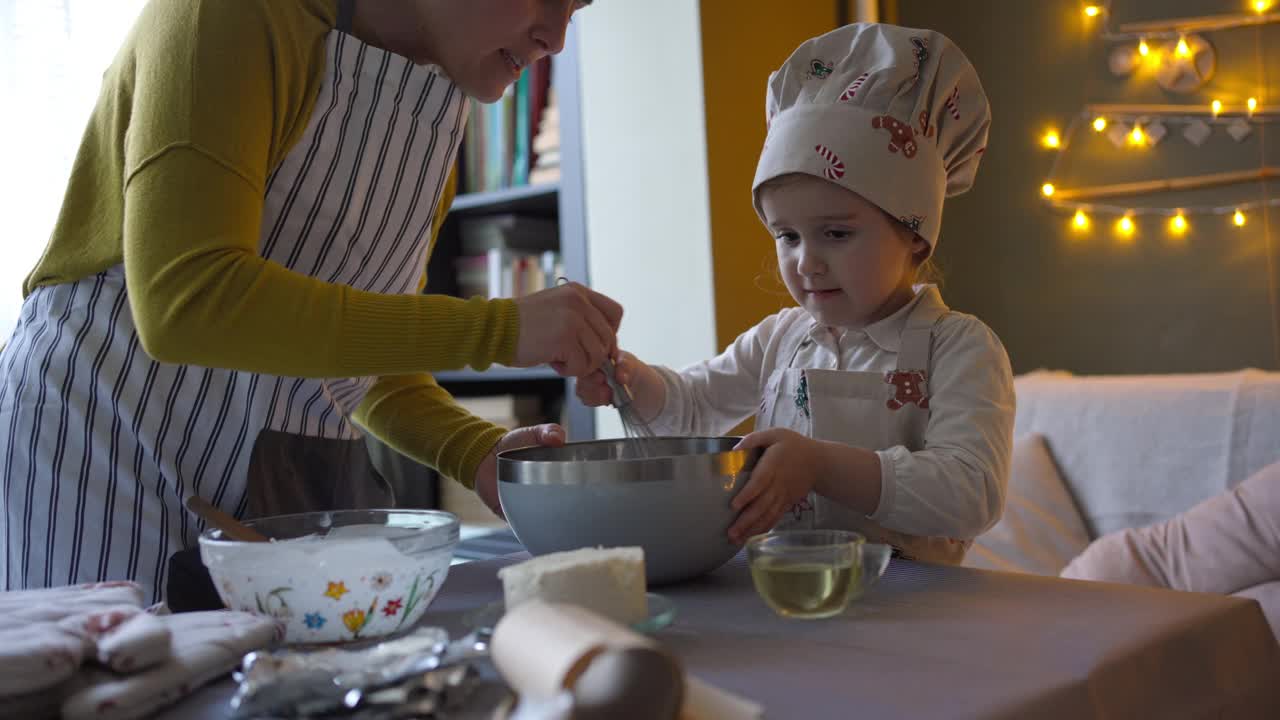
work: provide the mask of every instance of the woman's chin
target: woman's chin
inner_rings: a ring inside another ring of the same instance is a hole
[[[492,78],[475,79],[471,78],[453,78],[455,82],[467,97],[482,103],[493,103],[501,98],[509,85],[510,78],[505,77],[500,79]]]

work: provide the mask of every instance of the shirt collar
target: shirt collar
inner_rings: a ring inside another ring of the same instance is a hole
[[[889,316],[867,326],[863,330],[872,341],[885,351],[896,353],[900,351],[902,334],[912,313],[917,307],[926,306],[945,307],[935,284],[922,284],[914,287],[915,295],[911,300]],[[819,341],[825,336],[830,337],[828,329],[812,321],[808,335]],[[836,333],[842,337],[850,331]]]

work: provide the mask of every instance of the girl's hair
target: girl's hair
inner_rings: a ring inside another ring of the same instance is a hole
[[[937,262],[933,257],[927,257],[917,265],[914,280],[914,284],[932,284],[941,287],[944,282],[944,275],[941,268]]]
[[[915,268],[915,275],[913,279],[913,284],[932,284],[941,286],[943,281],[943,274],[937,262],[927,248],[925,251],[913,253],[912,257]],[[881,210],[894,228],[909,242],[913,241],[919,236],[895,217]]]

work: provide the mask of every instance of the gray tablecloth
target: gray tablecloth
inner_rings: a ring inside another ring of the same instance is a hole
[[[769,718],[1247,718],[1280,718],[1280,650],[1257,603],[1251,600],[893,561],[884,579],[845,616],[821,621],[784,620],[775,616],[755,594],[742,556],[711,575],[693,583],[654,589],[673,600],[679,613],[673,625],[658,634],[700,678],[764,704]],[[455,566],[424,621],[459,631],[465,613],[501,597],[496,569],[520,558],[514,557]],[[225,680],[172,709],[170,718],[222,718],[231,683]]]

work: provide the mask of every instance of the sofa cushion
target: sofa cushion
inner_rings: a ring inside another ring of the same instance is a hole
[[[1043,437],[1037,434],[1015,437],[1012,448],[1011,472],[1004,513],[997,525],[977,539],[967,554],[963,564],[971,567],[1052,575],[1056,574],[1088,545],[1090,539],[1076,505],[1064,483]]]
[[[1076,376],[1066,373],[1036,372],[1016,378],[1017,406],[1014,436],[1042,433],[1094,539],[1111,531],[1157,523],[1237,484],[1259,469],[1280,459],[1280,373],[1247,370],[1229,373],[1132,376]]]
[[[1231,490],[1218,494],[1167,520],[1147,527],[1117,531],[1095,541],[1060,573],[1067,578],[1131,583],[1198,592],[1235,593],[1280,579],[1280,463],[1275,463],[1256,473]]]

